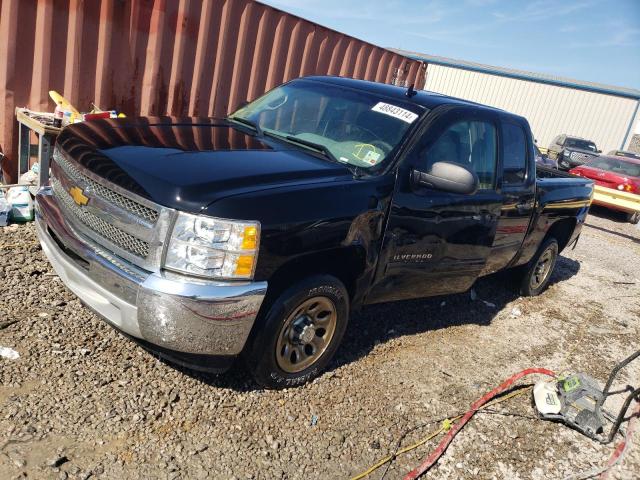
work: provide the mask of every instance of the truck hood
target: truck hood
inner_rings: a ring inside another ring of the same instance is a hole
[[[184,211],[199,212],[220,198],[268,188],[274,188],[292,184],[324,182],[353,174],[348,168],[297,148],[269,139],[251,135],[223,120],[190,118],[190,119],[163,118],[140,118],[133,120],[103,120],[80,123],[64,129],[56,143],[72,159],[101,177],[125,189],[159,204]]]

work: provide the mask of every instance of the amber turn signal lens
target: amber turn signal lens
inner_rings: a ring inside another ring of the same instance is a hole
[[[248,226],[244,228],[243,239],[241,246],[241,250],[255,250],[257,246],[257,228],[254,226]]]
[[[235,274],[237,276],[247,276],[252,274],[254,259],[254,255],[240,255],[237,260]]]

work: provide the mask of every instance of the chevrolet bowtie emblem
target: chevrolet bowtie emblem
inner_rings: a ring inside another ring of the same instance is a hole
[[[87,205],[89,198],[85,196],[82,189],[76,186],[69,189],[69,193],[77,205],[82,206]]]

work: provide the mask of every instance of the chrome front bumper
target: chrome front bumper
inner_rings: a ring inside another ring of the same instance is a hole
[[[42,248],[54,269],[65,285],[87,305],[112,325],[127,334],[167,350],[191,354],[231,356],[239,354],[244,346],[266,293],[267,282],[227,282],[200,280],[167,272],[149,273],[110,253],[88,239],[80,236],[63,216],[48,188],[44,186],[36,197],[36,227]]]

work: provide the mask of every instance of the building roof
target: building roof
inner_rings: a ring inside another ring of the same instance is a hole
[[[640,90],[624,87],[615,86],[592,82],[570,79],[557,76],[502,67],[492,66],[469,61],[455,59],[396,49],[389,49],[395,52],[416,60],[420,60],[430,64],[440,65],[500,76],[576,89],[617,96],[636,99],[640,100]]]

